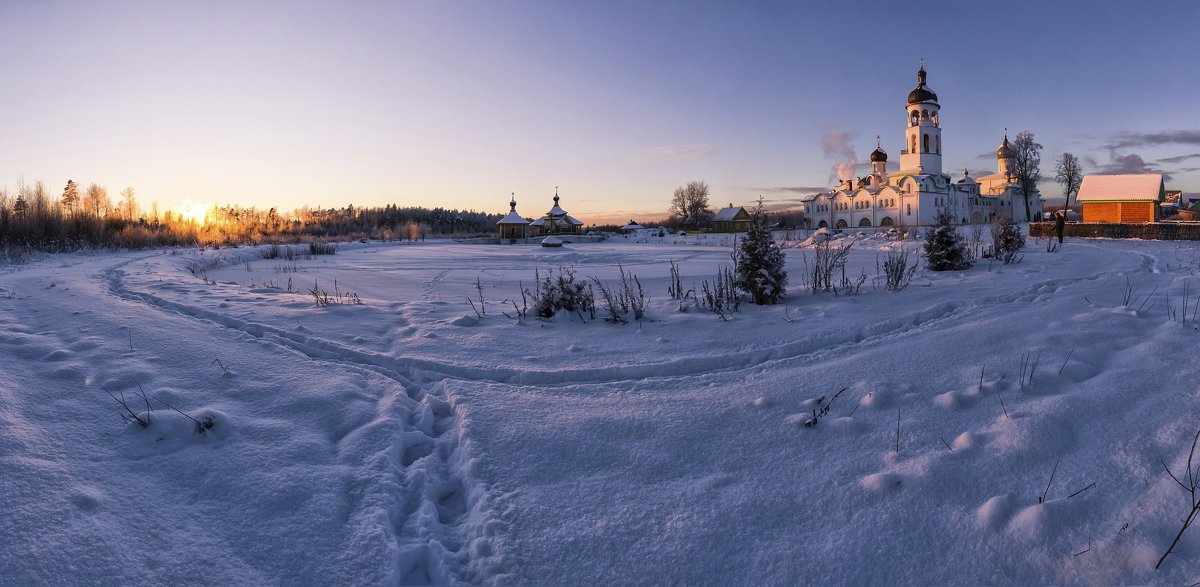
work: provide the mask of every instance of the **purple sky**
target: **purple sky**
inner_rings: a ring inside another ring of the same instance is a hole
[[[629,216],[649,220],[664,216],[673,188],[694,179],[710,183],[714,204],[749,203],[761,194],[779,206],[831,184],[843,151],[825,147],[841,137],[863,165],[878,133],[896,166],[905,124],[903,105],[922,55],[940,101],[946,170],[994,171],[993,154],[1005,128],[1032,131],[1045,147],[1043,171],[1053,176],[1053,160],[1066,150],[1081,156],[1086,172],[1166,171],[1168,188],[1200,193],[1200,51],[1193,37],[1200,20],[1200,2],[625,2],[597,2],[0,2],[0,67],[7,83],[0,110],[0,185],[43,179],[56,194],[68,180],[106,185],[112,195],[133,185],[141,202],[171,209],[183,201],[281,207],[387,204],[458,207],[501,212],[514,191],[526,217],[544,213],[558,185],[564,208],[589,223]],[[1052,180],[1042,190],[1058,197]]]

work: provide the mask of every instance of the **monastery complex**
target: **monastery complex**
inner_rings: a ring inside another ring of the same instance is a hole
[[[1028,221],[1023,191],[1009,173],[1007,160],[1012,154],[1006,134],[997,152],[997,172],[974,178],[965,171],[956,181],[942,170],[942,142],[938,96],[927,86],[927,74],[923,67],[917,73],[917,87],[909,93],[906,105],[905,148],[900,151],[900,162],[898,171],[888,173],[888,154],[878,143],[870,158],[872,173],[864,177],[844,180],[837,189],[804,197],[805,222],[809,228],[834,228],[896,226],[926,226],[935,224],[938,211],[947,210],[958,224],[980,224],[1003,218],[1018,222]],[[1029,196],[1028,214],[1036,218],[1044,205],[1036,188]]]

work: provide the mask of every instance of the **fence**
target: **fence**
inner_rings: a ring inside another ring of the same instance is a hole
[[[1161,222],[1159,223],[1070,223],[1065,224],[1064,235],[1070,237],[1158,240],[1200,240],[1200,223],[1191,223]],[[1035,237],[1050,237],[1055,235],[1053,222],[1042,222],[1029,224],[1029,235]]]

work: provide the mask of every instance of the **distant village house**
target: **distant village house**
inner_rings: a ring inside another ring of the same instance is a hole
[[[731,202],[728,207],[720,209],[713,217],[713,230],[717,232],[743,232],[748,230],[752,221],[750,214],[742,206],[734,207]]]

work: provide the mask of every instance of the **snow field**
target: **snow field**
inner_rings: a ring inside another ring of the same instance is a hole
[[[1178,527],[1187,496],[1163,473],[1160,458],[1178,472],[1200,421],[1196,369],[1184,358],[1200,333],[1166,312],[1200,290],[1192,281],[1200,250],[1176,243],[1080,241],[1053,255],[1032,240],[1020,265],[981,265],[962,273],[922,274],[902,293],[864,289],[858,296],[809,295],[801,288],[804,248],[788,249],[789,296],[780,307],[743,306],[729,323],[666,298],[669,260],[679,263],[686,288],[713,277],[730,256],[721,243],[669,237],[663,241],[532,247],[368,244],[293,263],[259,258],[255,249],[83,255],[50,258],[0,275],[0,505],[11,514],[0,527],[21,546],[0,558],[0,581],[12,582],[158,582],[442,584],[1191,584],[1200,558],[1200,537],[1186,535],[1160,572],[1152,568]],[[615,281],[619,265],[640,279],[650,300],[649,321],[618,326],[569,318],[515,320],[511,304],[533,280],[533,268],[575,267],[577,277]],[[151,427],[122,426],[101,386],[131,398],[140,383],[154,402]],[[901,245],[876,236],[857,238],[847,274],[873,273],[878,254]],[[332,292],[333,280],[364,302],[316,308],[308,291],[314,281]],[[217,423],[204,435],[158,400]],[[479,277],[487,315],[478,317],[467,303]],[[1120,306],[1126,278],[1139,289],[1130,307]],[[814,428],[803,423],[828,406]]]

